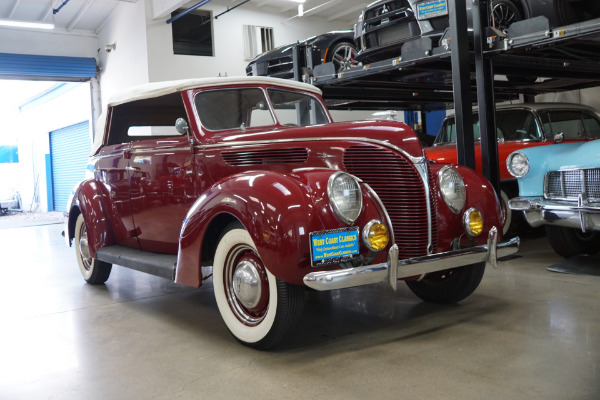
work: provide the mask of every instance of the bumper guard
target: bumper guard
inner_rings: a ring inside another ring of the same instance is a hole
[[[395,291],[398,279],[430,273],[481,262],[487,262],[497,269],[497,258],[514,254],[519,250],[520,239],[517,237],[503,243],[497,244],[498,233],[495,226],[489,232],[487,244],[479,246],[445,252],[407,259],[399,260],[398,246],[394,244],[388,252],[388,262],[379,264],[331,271],[314,272],[307,274],[303,280],[308,287],[322,291],[339,289],[378,283],[387,280]]]

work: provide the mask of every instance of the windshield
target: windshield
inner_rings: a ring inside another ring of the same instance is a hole
[[[269,109],[268,104],[263,91],[259,88],[243,88],[239,89],[224,89],[201,92],[195,97],[195,102],[198,115],[203,126],[209,130],[222,130],[251,127],[274,125],[274,119]]]
[[[238,88],[211,90],[198,93],[195,98],[195,103],[199,118],[204,128],[214,131],[218,130],[241,129],[275,125],[275,120],[264,92],[261,88]],[[302,93],[291,91],[272,89],[268,89],[268,94],[271,101],[276,118],[280,124],[290,126],[301,126],[326,123],[330,122],[321,102],[315,97]]]
[[[527,110],[500,110],[496,112],[496,132],[498,140],[511,141],[538,141],[542,140],[542,136],[540,128],[533,114]],[[446,120],[436,138],[434,144],[452,143],[456,143],[456,125],[453,117]],[[480,133],[478,115],[474,115],[475,121],[473,125],[474,137],[476,141],[480,140]]]
[[[273,105],[276,117],[280,124],[290,126],[302,126],[328,123],[329,119],[321,102],[316,98],[307,94],[290,91],[274,89],[268,89],[268,94]]]

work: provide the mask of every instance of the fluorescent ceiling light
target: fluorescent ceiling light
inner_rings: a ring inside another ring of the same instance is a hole
[[[54,29],[54,24],[52,23],[34,22],[14,20],[4,19],[0,19],[0,26],[14,27],[19,28],[47,29]]]

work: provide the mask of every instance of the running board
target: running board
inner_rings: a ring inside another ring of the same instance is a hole
[[[101,261],[118,265],[142,272],[168,279],[174,282],[175,266],[177,260],[177,256],[173,255],[156,253],[127,247],[118,245],[100,248],[96,253],[96,258]]]

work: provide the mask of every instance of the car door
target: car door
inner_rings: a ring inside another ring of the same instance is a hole
[[[182,225],[188,211],[197,198],[195,158],[188,141],[187,136],[179,136],[173,126],[154,126],[154,131],[161,131],[158,138],[149,138],[132,143],[129,167],[130,179],[129,183],[133,218],[138,239],[141,249],[161,253],[176,254],[178,249],[179,236]],[[164,129],[170,130],[168,134]]]

